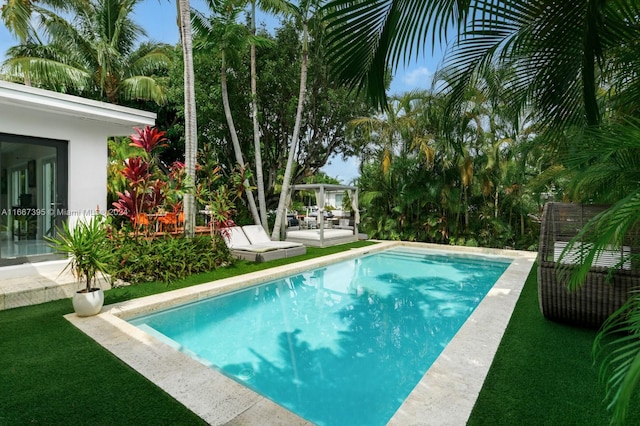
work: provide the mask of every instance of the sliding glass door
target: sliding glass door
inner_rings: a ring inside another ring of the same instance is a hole
[[[47,243],[45,237],[54,236],[58,227],[66,219],[67,181],[67,142],[0,133],[0,265],[23,263],[49,259],[54,257],[51,249]]]

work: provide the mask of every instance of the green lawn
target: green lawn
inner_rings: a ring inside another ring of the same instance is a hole
[[[537,272],[534,268],[526,283],[468,423],[470,425],[605,425],[610,422],[604,401],[604,386],[597,381],[598,365],[593,362],[591,351],[596,331],[578,328],[546,320],[540,313],[537,296]],[[630,409],[629,424],[640,424],[640,405]]]
[[[60,300],[39,305],[0,311],[0,425],[40,424],[45,425],[125,425],[134,424],[181,425],[204,424],[200,419],[157,387],[135,372],[64,319],[63,315],[73,311],[71,300]],[[306,255],[261,264],[242,262],[209,273],[199,274],[167,286],[162,283],[150,283],[106,291],[104,303],[108,304],[290,263],[372,244],[366,241],[322,249],[308,248]]]
[[[70,300],[62,300],[34,306],[0,311],[0,425],[36,424],[57,425],[155,424],[172,425],[202,424],[201,420],[158,388],[139,375],[66,321],[62,316],[72,311]],[[477,404],[468,424],[541,425],[592,425],[607,424],[608,416],[602,399],[603,387],[598,384],[590,352],[595,332],[552,323],[543,319],[538,311],[535,270],[526,284]],[[368,244],[361,242],[348,245],[321,249],[309,248],[307,255],[263,264],[238,263],[231,267],[192,277],[169,286],[157,282],[111,290],[106,293],[106,304],[133,298],[332,253]],[[640,424],[640,409],[634,409],[629,424]]]

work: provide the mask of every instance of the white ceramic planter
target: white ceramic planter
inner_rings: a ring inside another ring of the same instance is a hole
[[[88,293],[75,292],[72,301],[75,312],[79,316],[91,316],[99,313],[104,303],[104,294],[102,289],[93,289],[95,290]]]

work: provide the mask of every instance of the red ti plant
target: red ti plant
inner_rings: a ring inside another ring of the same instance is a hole
[[[148,154],[149,154],[158,147],[163,147],[168,145],[166,144],[167,138],[165,137],[166,131],[160,131],[154,127],[147,126],[142,130],[135,128],[137,135],[133,134],[130,137],[132,141],[129,145],[141,148]]]
[[[235,210],[235,205],[231,198],[226,186],[222,185],[212,192],[209,201],[210,201],[211,227],[211,234],[219,233],[225,237],[229,237],[229,227],[234,226],[234,222],[231,218]]]
[[[148,126],[141,130],[136,128],[137,134],[131,135],[131,145],[142,149],[147,154],[141,157],[130,157],[124,161],[124,167],[121,172],[128,182],[129,190],[117,193],[119,199],[112,204],[119,213],[127,216],[135,223],[139,214],[150,212],[164,203],[167,183],[159,179],[154,179],[154,165],[152,151],[158,147],[165,146],[165,133]]]
[[[165,198],[165,194],[167,183],[157,178],[156,180],[152,182],[146,194],[144,207],[145,210],[151,210],[156,207],[161,206],[164,202]]]
[[[185,172],[185,163],[176,160],[169,168],[169,184],[167,185],[166,198],[167,204],[172,212],[178,214],[182,207],[182,199],[184,195],[186,173]]]
[[[125,190],[124,193],[120,192],[116,192],[119,198],[120,199],[112,204],[118,214],[123,215],[127,217],[133,221],[138,213],[138,208],[137,195],[134,190],[132,194],[129,190]]]
[[[125,160],[125,166],[121,173],[122,173],[129,182],[129,185],[133,187],[134,186],[142,185],[149,180],[151,176],[149,163],[145,160],[140,157],[132,157]]]

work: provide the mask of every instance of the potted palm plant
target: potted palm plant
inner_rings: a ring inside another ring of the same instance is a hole
[[[69,269],[78,282],[82,283],[83,287],[74,294],[72,301],[75,312],[80,316],[89,316],[99,314],[104,302],[104,294],[102,288],[96,284],[96,279],[99,274],[105,277],[109,270],[109,262],[113,255],[112,248],[107,237],[107,219],[100,215],[94,215],[89,220],[77,222],[72,229],[66,221],[63,225],[62,229],[58,228],[56,237],[46,239],[57,252],[69,254],[70,260],[65,270]]]

